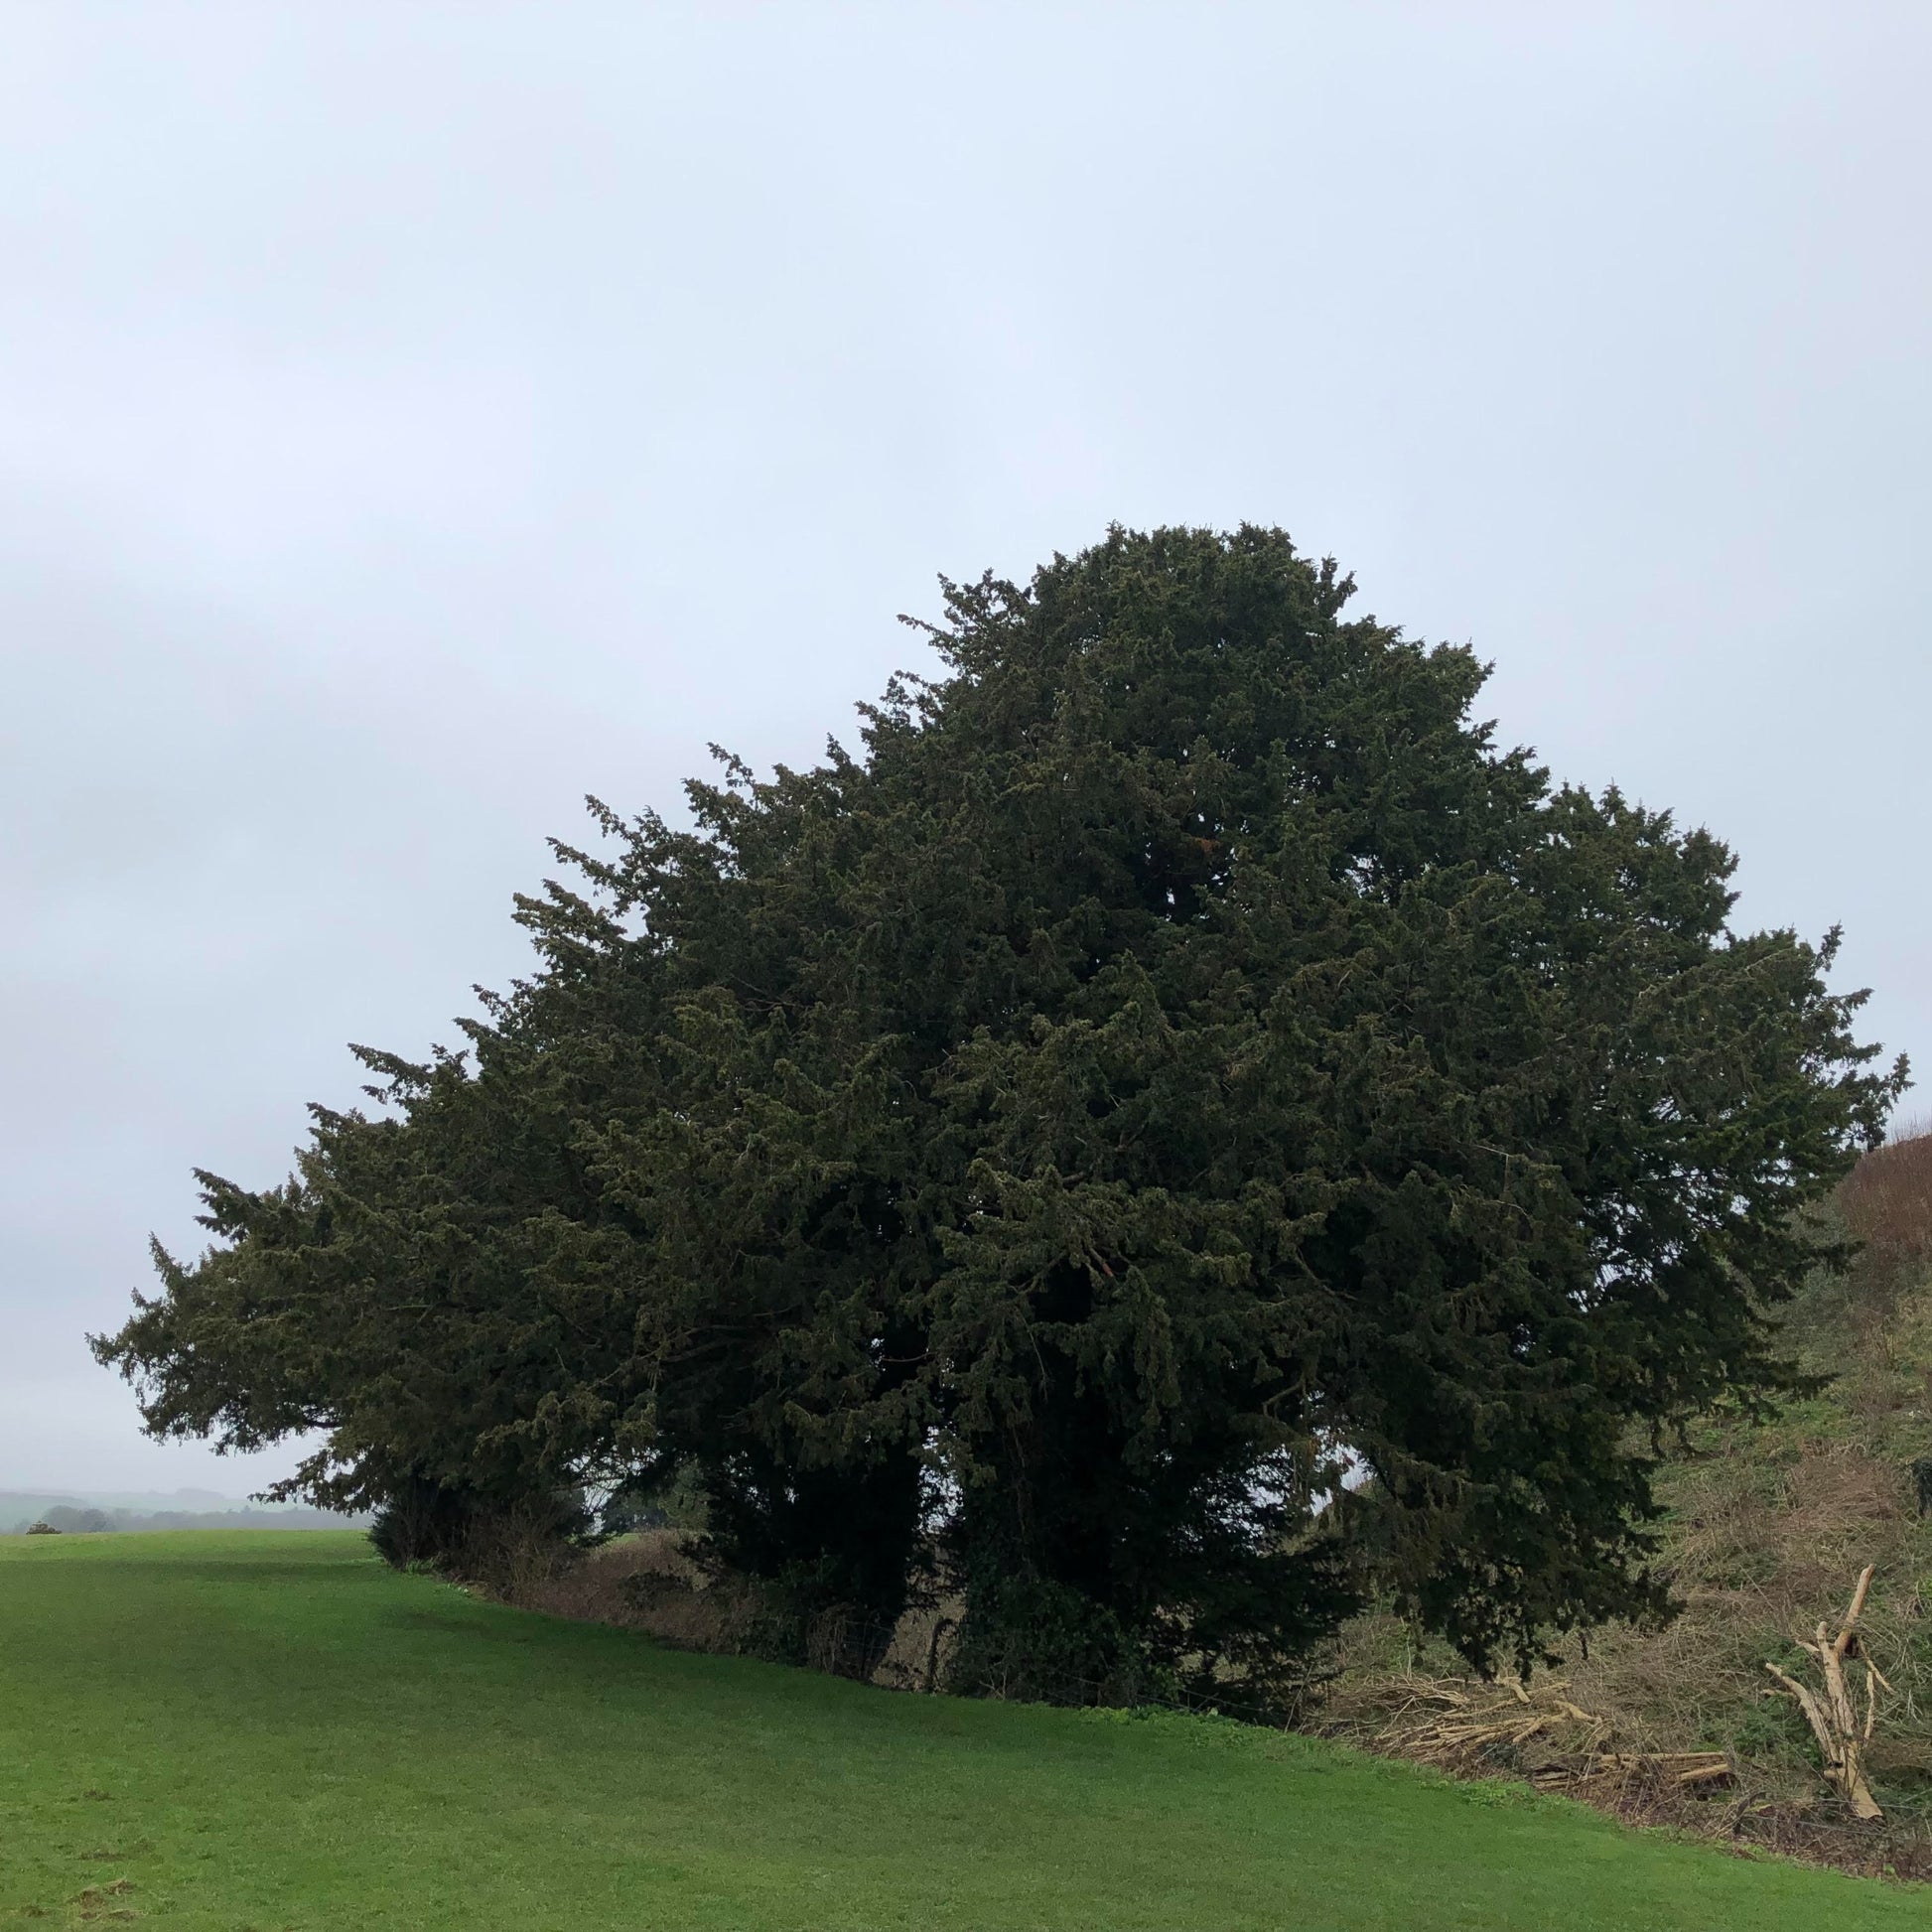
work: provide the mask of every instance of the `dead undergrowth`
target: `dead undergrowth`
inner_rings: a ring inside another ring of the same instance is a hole
[[[931,1692],[941,1681],[960,1607],[950,1601],[908,1609],[892,1630],[859,1626],[845,1610],[823,1611],[802,1630],[788,1629],[774,1639],[769,1599],[749,1581],[713,1574],[690,1557],[686,1532],[664,1529],[638,1532],[586,1553],[569,1566],[521,1576],[501,1592],[508,1601],[553,1615],[638,1630],[674,1647],[722,1655],[774,1656],[900,1691]]]

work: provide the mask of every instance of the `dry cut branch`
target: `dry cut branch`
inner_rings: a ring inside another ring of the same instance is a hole
[[[1379,1745],[1411,1759],[1466,1771],[1494,1761],[1494,1752],[1520,1750],[1534,1740],[1556,1754],[1530,1774],[1539,1788],[1601,1788],[1604,1784],[1672,1786],[1700,1792],[1736,1776],[1728,1756],[1721,1751],[1661,1751],[1610,1747],[1619,1726],[1614,1719],[1586,1710],[1571,1700],[1563,1679],[1545,1683],[1533,1693],[1518,1683],[1479,1687],[1459,1682],[1412,1677],[1397,1682],[1402,1702],[1386,1713],[1375,1737]]]
[[[1857,1628],[1875,1571],[1867,1564],[1858,1579],[1854,1596],[1835,1637],[1823,1619],[1816,1625],[1815,1640],[1796,1640],[1817,1662],[1825,1685],[1822,1693],[1804,1685],[1768,1661],[1764,1667],[1785,1694],[1796,1700],[1820,1744],[1826,1778],[1842,1793],[1859,1819],[1873,1822],[1884,1815],[1868,1787],[1863,1768],[1863,1753],[1875,1725],[1877,1690],[1892,1688],[1860,1645]],[[1864,1664],[1865,1710],[1861,1723],[1844,1671],[1848,1657]]]

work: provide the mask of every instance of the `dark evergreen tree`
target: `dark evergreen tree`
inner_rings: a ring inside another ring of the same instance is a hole
[[[692,828],[603,816],[615,858],[566,852],[582,882],[522,904],[541,964],[471,1029],[469,1056],[416,1067],[373,1054],[393,1116],[323,1115],[297,1180],[264,1196],[206,1181],[218,1247],[192,1269],[164,1261],[166,1292],[98,1351],[143,1383],[150,1425],[251,1445],[304,1426],[333,1432],[302,1485],[325,1502],[459,1497],[458,1511],[516,1511],[590,1475],[645,1482],[674,1463],[699,1472],[719,1560],[885,1624],[933,1560],[966,1591],[960,1684],[1057,1698],[1135,1695],[1176,1681],[1224,1698],[1264,1697],[1371,1584],[1389,1587],[1477,1661],[1532,1655],[1545,1630],[1665,1610],[1645,1532],[1658,1432],[1716,1401],[1768,1401],[1787,1385],[1765,1318],[1815,1257],[1799,1217],[1877,1134],[1899,1084],[1849,1032],[1859,1000],[1826,990],[1832,943],[1730,931],[1725,848],[1622,797],[1563,789],[1471,719],[1482,666],[1343,613],[1352,586],[1272,531],[1124,533],[1016,585],[949,586],[941,681],[901,680],[866,718],[864,756],[692,790]]]

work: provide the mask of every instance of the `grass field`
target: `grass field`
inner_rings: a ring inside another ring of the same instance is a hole
[[[1932,1921],[1932,1895],[1786,1865],[1750,1863],[1623,1829],[1564,1802],[1461,1786],[1295,1738],[1176,1719],[1131,1719],[891,1694],[775,1667],[669,1652],[633,1635],[483,1604],[431,1580],[390,1574],[355,1534],[248,1532],[13,1539],[0,1546],[0,1916],[87,1924],[130,1916],[164,1927],[348,1932],[349,1928],[1902,1928]]]

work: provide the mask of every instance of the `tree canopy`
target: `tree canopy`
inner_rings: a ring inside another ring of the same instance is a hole
[[[158,1254],[164,1288],[95,1350],[139,1385],[149,1429],[250,1448],[308,1429],[327,1437],[290,1490],[334,1506],[382,1506],[398,1554],[427,1554],[518,1511],[570,1528],[560,1496],[588,1480],[644,1489],[683,1469],[705,1496],[711,1555],[803,1604],[840,1604],[880,1628],[936,1579],[964,1594],[957,1685],[1079,1698],[1163,1680],[1264,1688],[1371,1590],[1389,1591],[1480,1663],[1532,1655],[1547,1631],[1666,1609],[1645,1527],[1661,1432],[1720,1402],[1763,1403],[1791,1384],[1766,1318],[1818,1255],[1802,1215],[1879,1135],[1904,1069],[1879,1074],[1826,979],[1835,940],[1731,931],[1728,850],[1620,794],[1561,786],[1472,716],[1485,667],[1344,612],[1353,584],[1274,530],[1124,532],[1015,583],[947,584],[937,679],[900,678],[817,767],[690,785],[688,824],[595,810],[608,842],[518,907],[538,964],[427,1063],[361,1048],[378,1108],[317,1114],[293,1178],[261,1193],[202,1174],[211,1248],[193,1264]]]

